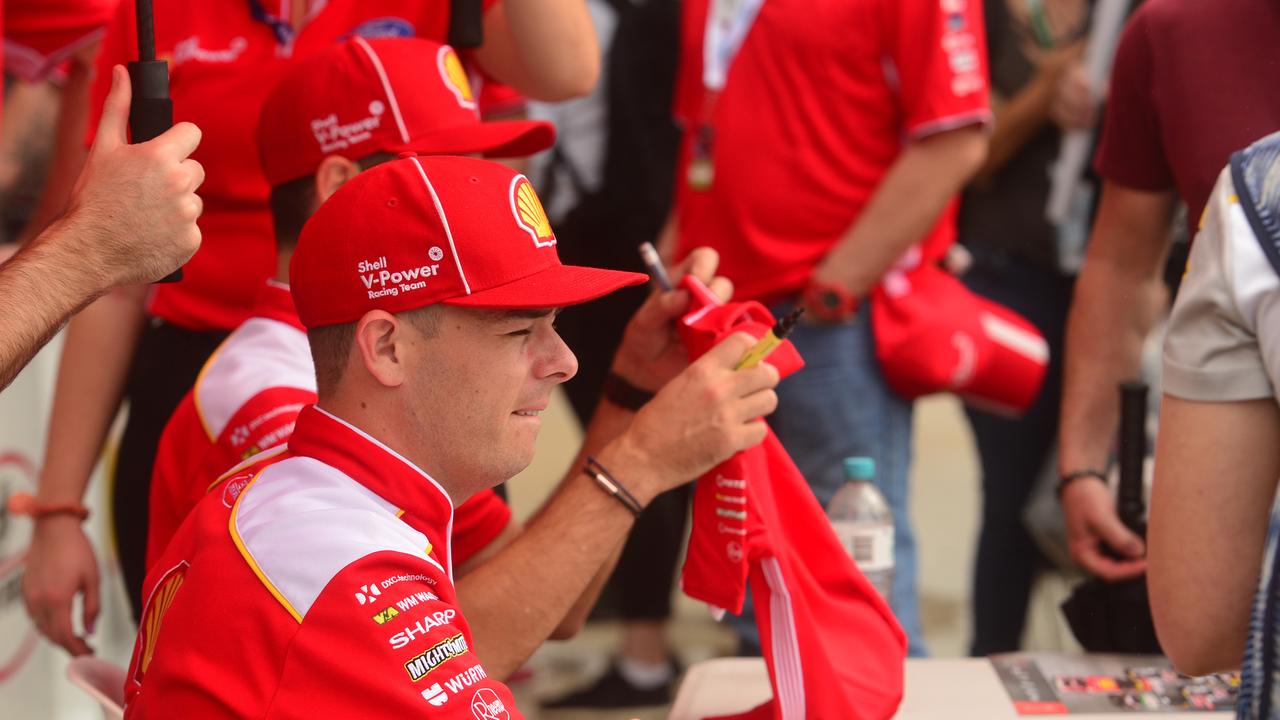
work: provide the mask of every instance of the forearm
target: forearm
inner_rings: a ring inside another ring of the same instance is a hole
[[[1117,384],[1140,375],[1142,346],[1162,307],[1161,271],[1167,248],[1168,222],[1173,203],[1172,193],[1157,194],[1134,191],[1107,183],[1082,272],[1077,281],[1067,327],[1063,405],[1060,426],[1060,468],[1063,473],[1106,467],[1116,428],[1118,412]]]
[[[584,0],[503,0],[486,12],[484,20],[485,42],[476,52],[476,58],[486,72],[530,98],[551,102],[565,100],[587,94],[594,86],[599,76],[600,53],[593,25]]]
[[[70,241],[63,238],[64,233],[74,232],[63,226],[54,226],[0,268],[0,317],[4,317],[4,331],[0,335],[0,389],[5,388],[30,360],[62,326],[68,318],[102,292],[102,280],[91,275],[80,260],[67,250]]]
[[[594,594],[588,591],[602,582],[635,520],[626,508],[580,471],[582,465],[576,462],[550,498],[527,523],[524,532],[496,556],[461,579],[458,584],[459,597],[471,624],[478,654],[490,674],[501,679],[517,669],[578,605],[594,603]],[[600,450],[596,457],[646,505],[655,493],[634,455],[621,440]]]
[[[58,374],[50,423],[50,430],[37,494],[47,502],[79,502],[120,403],[133,353],[145,321],[142,305],[145,287],[120,288],[101,298],[81,312],[69,325]]]
[[[1252,604],[1264,555],[1269,516],[1280,471],[1280,453],[1274,440],[1280,429],[1280,412],[1273,398],[1240,402],[1213,403],[1193,402],[1166,395],[1161,410],[1161,432],[1158,438],[1149,535],[1149,568],[1150,604],[1163,649],[1181,671],[1197,675],[1240,668]]]
[[[993,102],[993,127],[989,140],[989,150],[985,161],[975,175],[974,182],[980,185],[990,181],[1048,122],[1053,89],[1047,82],[1037,77],[1006,101]]]
[[[985,129],[976,126],[941,133],[915,142],[907,147],[890,169],[855,222],[815,271],[815,279],[843,284],[855,295],[864,296],[902,254],[925,237],[948,205],[982,162],[986,147]]]

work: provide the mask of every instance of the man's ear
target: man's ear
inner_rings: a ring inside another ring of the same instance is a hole
[[[357,321],[354,341],[356,353],[364,369],[378,382],[386,387],[397,387],[403,383],[406,377],[405,357],[403,345],[405,338],[404,329],[400,320],[393,315],[381,310],[372,310]]]
[[[329,155],[322,161],[315,174],[315,189],[318,202],[322,203],[335,193],[341,186],[361,172],[361,167],[356,162],[339,155]]]

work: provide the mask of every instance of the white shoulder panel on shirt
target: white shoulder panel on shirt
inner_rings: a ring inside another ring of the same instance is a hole
[[[312,458],[292,457],[267,468],[241,494],[232,518],[233,536],[242,554],[271,592],[300,623],[323,590],[342,569],[368,555],[385,551],[401,552],[434,565],[444,574],[444,569],[427,554],[431,540],[397,518],[398,508],[341,472]]]
[[[273,387],[293,387],[316,391],[314,370],[306,334],[289,324],[266,318],[254,317],[242,324],[220,345],[200,373],[193,391],[197,411],[207,432],[216,439],[241,407],[260,392]]]

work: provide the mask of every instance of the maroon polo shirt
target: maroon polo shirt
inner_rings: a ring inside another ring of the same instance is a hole
[[[1191,219],[1199,219],[1219,173],[1231,153],[1280,128],[1280,2],[1272,0],[1147,0],[1135,11],[1122,36],[1113,71],[1101,143],[1094,164],[1104,179],[1132,188],[1150,191],[1176,190],[1187,205]]]

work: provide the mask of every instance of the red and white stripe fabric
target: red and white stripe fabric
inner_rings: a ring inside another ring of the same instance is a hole
[[[907,639],[887,605],[842,548],[815,496],[771,430],[760,445],[740,453],[697,480],[694,497],[693,528],[681,583],[686,594],[732,612],[740,612],[748,579],[774,695],[770,702],[744,713],[715,720],[866,720],[892,717],[901,699]],[[747,302],[690,312],[681,329],[691,356],[699,356],[724,336],[740,329],[761,337],[773,320],[762,304]],[[785,377],[804,365],[794,347],[785,342],[768,359]]]

